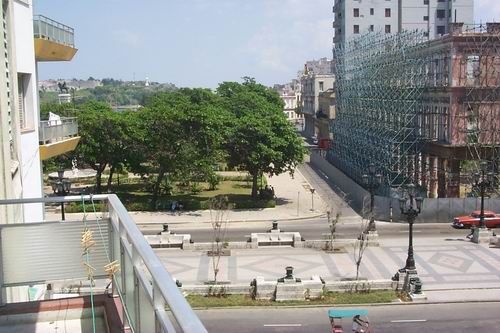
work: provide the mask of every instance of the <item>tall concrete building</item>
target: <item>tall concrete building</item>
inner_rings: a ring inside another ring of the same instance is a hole
[[[73,119],[68,127],[64,118],[55,125],[47,121],[40,121],[37,78],[37,66],[40,61],[68,61],[72,59],[77,50],[74,46],[72,28],[42,16],[33,16],[32,0],[0,1],[0,7],[4,23],[0,27],[4,41],[0,45],[0,61],[4,67],[0,78],[0,199],[38,198],[43,196],[42,189],[42,174],[41,161],[73,150],[78,142],[77,127]],[[39,203],[0,207],[0,217],[1,221],[32,222],[39,222],[43,220],[43,205]]]
[[[473,24],[473,0],[356,0],[335,0],[333,9],[334,17],[333,27],[336,33],[333,41],[336,45],[341,44],[357,35],[372,31],[382,31],[386,33],[396,33],[405,30],[421,29],[429,39],[433,39],[449,32],[449,23],[460,22],[467,24]]]

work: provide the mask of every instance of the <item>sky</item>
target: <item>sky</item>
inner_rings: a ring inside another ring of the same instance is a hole
[[[78,1],[58,0],[34,0],[34,14],[41,14],[75,28],[75,44],[79,50],[71,62],[39,63],[39,79],[106,78],[129,80],[143,80],[147,77],[152,81],[173,83],[180,87],[203,87],[214,88],[222,81],[240,81],[243,76],[255,77],[258,82],[268,85],[287,82],[293,79],[306,61],[332,56],[333,20],[332,7],[334,0],[82,0]],[[500,0],[474,0],[476,22],[500,21]]]

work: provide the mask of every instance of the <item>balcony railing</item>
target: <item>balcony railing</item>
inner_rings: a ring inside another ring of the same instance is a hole
[[[7,205],[20,205],[37,203],[54,204],[75,202],[86,205],[87,209],[99,203],[108,210],[100,214],[87,214],[91,217],[73,221],[69,219],[63,221],[32,223],[22,223],[0,224],[0,243],[2,247],[0,254],[0,285],[2,289],[7,287],[49,283],[58,280],[85,280],[88,273],[83,264],[87,264],[95,269],[94,278],[107,278],[104,265],[116,261],[120,270],[112,274],[112,294],[120,297],[123,308],[122,317],[134,332],[176,332],[176,326],[182,332],[208,332],[179,290],[171,275],[167,271],[146,240],[116,195],[111,195],[75,196],[35,199],[0,200],[0,210]],[[90,250],[92,261],[84,262],[85,258],[82,254],[82,233],[87,230],[92,230],[94,243]],[[1,298],[4,293],[0,293],[0,304],[5,304],[6,300]]]
[[[64,117],[59,120],[54,120],[40,121],[39,130],[39,139],[40,143],[44,144],[57,142],[68,138],[73,137],[78,135],[78,121],[76,117]]]
[[[74,29],[70,27],[46,17],[42,15],[37,15],[33,17],[34,37],[39,38],[51,41],[68,46],[74,48]]]

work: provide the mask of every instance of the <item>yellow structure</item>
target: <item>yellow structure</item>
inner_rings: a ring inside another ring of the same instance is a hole
[[[61,155],[74,150],[76,147],[80,139],[80,135],[76,137],[71,137],[64,140],[52,143],[44,144],[40,144],[39,151],[40,149],[40,156],[41,160],[46,160],[53,157]]]
[[[74,56],[78,50],[76,48],[49,40],[35,37],[35,53],[36,61],[71,61]]]

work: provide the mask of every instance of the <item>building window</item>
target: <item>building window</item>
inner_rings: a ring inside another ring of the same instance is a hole
[[[425,21],[429,21],[429,17],[427,16],[423,16],[423,20]]]
[[[374,30],[374,25],[370,25],[369,30],[369,31],[373,32]]]
[[[385,17],[391,17],[391,10],[390,8],[386,8],[385,11]]]
[[[370,8],[370,15],[374,15],[374,8]]]
[[[18,74],[18,104],[19,118],[20,128],[22,129],[26,128],[26,116],[25,95],[25,87],[23,74]]]
[[[438,2],[445,2],[445,0],[438,0]]]
[[[444,35],[445,33],[445,26],[437,26],[437,34],[440,35]]]
[[[354,34],[359,34],[359,25],[355,25],[354,24],[353,29]]]
[[[429,4],[429,0],[425,0],[423,1],[424,5],[428,5]]]
[[[391,26],[389,25],[385,25],[385,33],[391,33]]]
[[[354,7],[353,12],[354,17],[359,17],[359,8],[355,8]]]
[[[444,19],[445,17],[445,10],[440,10],[440,9],[436,11],[437,18],[440,19]]]
[[[319,91],[323,91],[324,89],[324,82],[323,81],[319,81]]]

